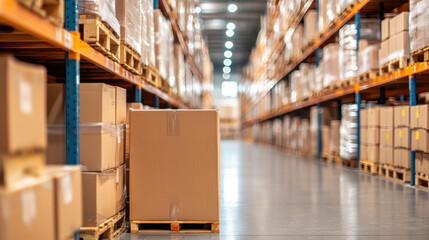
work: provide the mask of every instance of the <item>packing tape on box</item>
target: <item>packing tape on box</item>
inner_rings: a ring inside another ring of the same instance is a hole
[[[69,174],[68,174],[60,178],[61,192],[64,204],[68,204],[72,202],[73,200],[73,196],[72,183],[71,178]]]
[[[180,134],[180,129],[179,124],[180,126],[179,119],[179,112],[175,110],[171,111],[168,111],[167,114],[167,136],[179,136]]]
[[[32,221],[36,218],[37,214],[37,200],[35,192],[32,190],[26,190],[21,193],[22,214],[23,223],[27,225],[27,227],[31,227],[32,223]]]
[[[123,127],[124,126],[120,125],[101,123],[83,123],[85,124],[80,124],[79,134],[99,134],[110,133],[111,135],[117,137],[120,132],[123,128]],[[48,134],[65,134],[66,128],[65,130],[65,125],[61,124],[49,124],[48,127]]]

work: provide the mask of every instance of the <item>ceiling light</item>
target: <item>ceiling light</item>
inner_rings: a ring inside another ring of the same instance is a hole
[[[231,37],[234,35],[234,31],[232,30],[227,30],[226,32],[226,36]]]
[[[229,74],[231,72],[231,68],[229,67],[223,67],[223,72],[227,74]]]
[[[228,11],[232,13],[236,12],[237,8],[237,5],[235,4],[229,4],[228,7]]]
[[[231,49],[233,46],[233,42],[229,41],[228,40],[225,44],[225,46],[227,49]]]
[[[228,30],[234,30],[236,26],[235,25],[235,24],[231,22],[229,23],[228,23],[226,27],[227,27]]]
[[[223,79],[227,80],[230,79],[230,74],[228,74],[224,73],[223,75]]]
[[[230,66],[232,63],[231,59],[225,59],[223,62],[225,66]]]
[[[197,14],[201,13],[201,9],[198,5],[196,8],[195,6],[195,13],[197,13]]]
[[[226,58],[231,58],[232,56],[232,52],[228,50],[224,52],[225,59]]]

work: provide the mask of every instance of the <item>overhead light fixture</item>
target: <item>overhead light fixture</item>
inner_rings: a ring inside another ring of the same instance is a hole
[[[228,74],[224,73],[223,75],[223,79],[226,80],[230,79],[230,74]]]
[[[232,41],[229,41],[225,42],[225,46],[228,50],[229,49],[233,48],[233,42]]]
[[[225,66],[230,66],[232,63],[231,59],[225,59],[223,62]]]
[[[237,5],[235,4],[229,4],[228,7],[228,11],[231,13],[233,13],[237,11]]]
[[[229,29],[226,31],[226,36],[230,37],[234,36],[234,31]]]
[[[227,27],[228,30],[234,30],[236,26],[235,25],[235,24],[231,22],[229,23],[228,23],[226,27]]]
[[[195,6],[195,13],[197,13],[197,14],[201,13],[201,9],[198,5],[196,8]]]
[[[232,56],[232,52],[228,50],[227,49],[224,53],[225,58],[231,58]]]
[[[229,67],[223,67],[223,71],[225,74],[229,74],[231,72],[231,68]]]

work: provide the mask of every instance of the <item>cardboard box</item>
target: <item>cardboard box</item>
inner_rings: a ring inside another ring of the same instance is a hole
[[[49,83],[51,84],[47,84],[47,122],[48,124],[52,124],[65,125],[66,121],[65,104],[65,85],[61,83]]]
[[[111,217],[116,214],[116,186],[117,172],[115,168],[101,173],[91,172],[82,172],[83,192],[83,226],[88,227],[97,226]]]
[[[117,132],[118,136],[116,144],[116,167],[118,167],[123,164],[125,163],[125,147],[126,141],[125,137],[126,133],[126,124],[121,124],[116,126],[117,128]]]
[[[0,152],[9,154],[13,154],[24,151],[43,150],[47,147],[46,126],[46,80],[47,82],[46,69],[42,66],[34,65],[18,61],[10,55],[0,55],[0,137]]]
[[[115,124],[116,120],[116,96],[115,87],[113,86],[102,83],[80,83],[80,123],[100,123]]]
[[[322,155],[327,156],[329,156],[331,154],[330,147],[330,127],[325,125],[323,126],[322,127]]]
[[[380,151],[379,149],[380,154],[380,158],[379,156],[380,162],[382,164],[386,164],[393,165],[394,160],[393,153],[393,147],[384,146],[380,146]]]
[[[368,110],[366,109],[361,109],[360,112],[360,123],[361,127],[365,127],[368,126]]]
[[[394,109],[394,125],[395,127],[408,126],[410,125],[409,117],[409,113],[410,109],[408,105],[403,105],[401,106],[395,106]]]
[[[395,32],[392,34],[396,34],[401,32],[406,31],[408,32],[409,28],[409,12],[403,12],[394,17],[394,24],[395,24],[394,28]]]
[[[366,160],[367,158],[368,160],[367,151],[367,145],[365,144],[361,144],[360,147],[360,159]]]
[[[405,56],[409,57],[409,32],[407,31],[403,31],[398,33],[395,35],[395,50],[400,54],[396,57]]]
[[[115,211],[116,213],[124,209],[125,208],[126,200],[127,195],[125,187],[126,179],[125,181],[126,173],[126,169],[125,165],[122,165],[116,169],[116,177],[115,192],[116,196],[115,201],[116,199],[115,207]]]
[[[393,128],[380,128],[380,145],[385,146],[393,147],[394,145],[394,132]]]
[[[395,134],[394,139],[394,147],[398,147],[405,148],[409,149],[410,147],[409,138],[410,140],[410,131],[408,127],[402,127],[398,128],[395,128],[394,133]]]
[[[367,159],[374,162],[378,163],[379,161],[379,149],[380,149],[378,145],[367,145]]]
[[[303,35],[304,39],[304,44],[308,44],[311,41],[315,39],[317,31],[317,11],[313,10],[309,10],[305,16],[304,17],[304,31]]]
[[[0,201],[1,205],[0,214],[0,239],[5,240],[22,240],[26,239],[37,240],[54,240],[55,239],[54,195],[52,178],[48,176],[44,176],[39,178],[34,178],[34,181],[23,180],[20,188],[9,190],[0,187]]]
[[[367,130],[367,143],[369,144],[373,144],[375,145],[380,144],[380,128],[376,127],[369,127]]]
[[[429,110],[428,112],[429,105],[420,105],[416,106],[412,106],[411,109],[411,119],[410,126],[412,129],[416,128],[429,129],[429,120],[428,122],[429,114]]]
[[[119,87],[115,87],[116,107],[116,124],[122,124],[126,123],[127,111],[127,93],[126,89]]]
[[[410,150],[401,148],[395,148],[394,151],[394,161],[393,165],[397,167],[411,168],[410,167]],[[417,152],[416,159],[416,165],[417,163],[417,156],[419,155]]]
[[[220,200],[219,195],[219,118],[217,110],[143,110],[143,111],[130,111],[130,220],[178,220],[182,221],[193,220],[218,221]]]
[[[427,130],[421,129],[413,129],[412,132],[412,144],[411,144],[413,152],[414,151],[422,151],[428,153],[429,151],[428,141],[428,137]]]
[[[393,128],[394,124],[394,108],[392,107],[381,107],[380,110],[380,126],[383,127]]]
[[[127,108],[126,127],[126,131],[125,136],[126,134],[125,145],[125,157],[129,157],[130,147],[129,140],[129,115],[130,109],[141,110],[143,109],[143,105],[142,103],[132,102],[131,103],[127,103]]]
[[[390,34],[390,18],[385,18],[382,22],[381,24],[382,38],[381,40],[384,41],[389,38]]]
[[[416,153],[416,161],[415,165],[416,169],[416,173],[422,173],[428,175],[429,175],[429,154],[425,153]]]
[[[368,112],[367,111],[368,121],[368,126],[372,127],[376,127],[380,126],[380,107],[370,107],[372,108],[367,108]]]
[[[75,234],[83,224],[82,190],[82,175],[80,166],[64,165],[49,165],[46,172],[53,177],[54,181],[55,221],[56,239],[65,240],[74,238]]]
[[[368,128],[366,127],[361,127],[360,132],[360,142],[366,144],[367,144],[368,140]]]
[[[332,120],[330,123],[330,152],[336,151],[339,152],[339,148],[340,142],[339,144],[340,138],[340,127],[341,121],[339,120]]]

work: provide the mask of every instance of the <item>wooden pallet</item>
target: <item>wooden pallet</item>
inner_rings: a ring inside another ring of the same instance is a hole
[[[415,176],[415,186],[421,188],[428,190],[429,190],[429,176],[423,173],[417,172]]]
[[[45,163],[44,154],[40,153],[29,153],[25,154],[15,156],[0,155],[0,185],[4,186],[8,188],[14,188],[16,184],[20,184],[20,180],[27,176],[39,177],[44,174],[46,164]]]
[[[121,65],[128,70],[136,74],[141,74],[142,70],[141,55],[131,48],[125,41],[121,41],[120,44],[120,56],[119,60]]]
[[[418,62],[428,62],[429,60],[429,46],[426,47],[411,54],[411,63],[414,64]]]
[[[64,0],[18,0],[19,3],[25,7],[29,9],[40,16],[46,18],[51,22],[56,25],[60,27],[63,27],[64,23],[64,7],[65,5]]]
[[[161,84],[160,88],[163,92],[168,93],[170,88],[170,86],[167,80],[161,79]]]
[[[104,55],[117,62],[119,62],[120,56],[120,39],[118,34],[114,32],[108,24],[102,21],[98,15],[79,15],[79,31],[81,34],[81,39],[87,43],[92,46]]]
[[[340,81],[340,85],[342,89],[343,87],[343,89],[346,88],[354,86],[354,85],[356,82],[356,77],[350,77],[346,79]]]
[[[409,57],[407,56],[403,56],[396,59],[390,61],[381,66],[379,70],[379,74],[382,75],[393,72],[393,71],[404,68],[408,66],[408,61]]]
[[[368,81],[372,79],[374,79],[379,76],[379,72],[381,71],[372,69],[368,71],[362,74],[360,74],[357,78],[357,80],[359,83],[363,83]]]
[[[349,167],[351,168],[355,168],[357,166],[356,159],[352,159],[350,160],[344,159],[339,156],[335,156],[334,160],[336,165]]]
[[[359,163],[359,170],[363,172],[365,172],[371,174],[379,174],[380,168],[380,167],[379,163],[374,162],[369,160],[360,160]]]
[[[381,164],[379,175],[385,178],[399,182],[406,183],[410,183],[411,179],[410,169],[408,169],[397,167],[387,164]]]
[[[135,221],[131,220],[130,223],[130,233],[160,233],[177,232],[184,233],[188,232],[197,233],[219,233],[219,221]]]
[[[118,238],[122,233],[126,231],[126,217],[125,210],[123,210],[118,213],[112,217],[108,219],[99,225],[95,227],[81,227],[80,230],[79,236],[81,240],[96,240],[100,239],[107,240],[112,240]]]
[[[147,66],[143,65],[143,69],[142,74],[144,76],[144,80],[154,86],[158,88],[160,88],[161,82],[161,78],[159,73],[157,69],[151,65]]]

